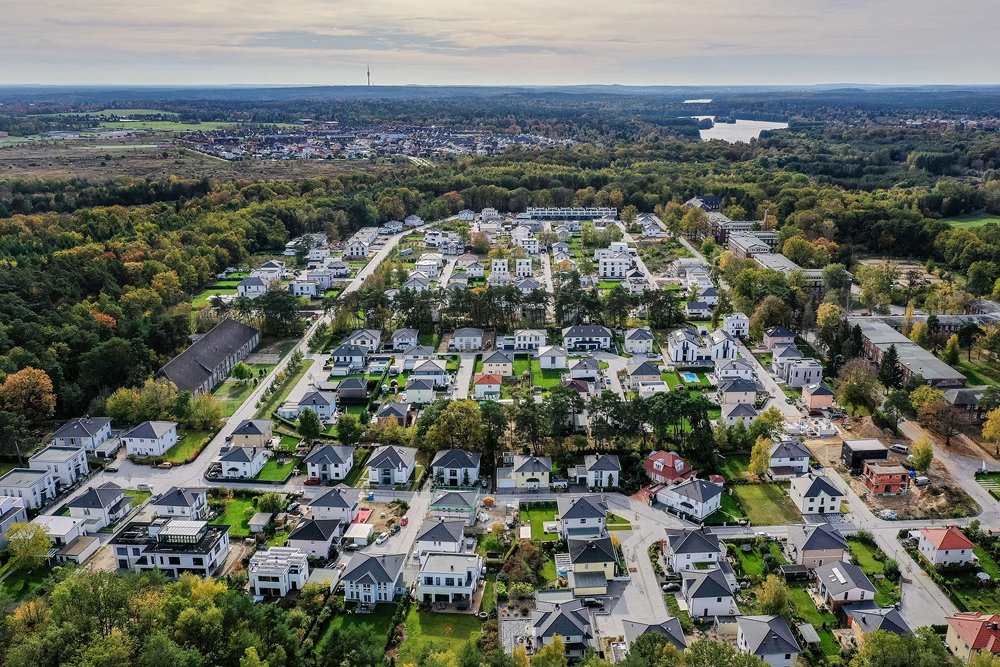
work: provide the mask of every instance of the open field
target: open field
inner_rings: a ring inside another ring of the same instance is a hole
[[[553,505],[550,507],[528,508],[522,506],[520,513],[520,519],[522,523],[530,523],[531,527],[531,537],[533,541],[553,541],[558,539],[558,533],[544,533],[544,523],[554,521],[557,515],[557,508]]]
[[[742,506],[752,524],[760,526],[781,526],[801,522],[801,515],[790,499],[778,484],[769,483],[765,484],[751,484],[734,486],[732,491]]]
[[[230,534],[239,537],[249,536],[249,520],[256,511],[251,498],[234,497],[227,502],[224,510],[216,517],[207,522],[213,524],[222,524],[230,526]]]
[[[192,430],[184,432],[184,437],[176,444],[166,451],[164,455],[165,460],[175,463],[182,463],[190,457],[205,444],[206,440],[210,437],[211,433],[207,431],[200,431]]]
[[[399,664],[417,664],[427,649],[432,646],[436,652],[446,652],[455,653],[465,641],[476,641],[481,631],[481,621],[477,616],[466,614],[450,614],[419,611],[414,604],[405,619],[406,637],[399,649]]]
[[[982,213],[955,217],[951,218],[944,218],[942,221],[947,223],[953,227],[960,228],[980,227],[991,223],[996,224],[1000,224],[1000,217]]]
[[[396,605],[388,604],[380,604],[369,614],[342,613],[332,619],[320,638],[316,643],[316,652],[321,652],[324,645],[335,630],[353,626],[370,625],[377,635],[383,635],[388,636],[392,629],[392,619],[396,609]]]

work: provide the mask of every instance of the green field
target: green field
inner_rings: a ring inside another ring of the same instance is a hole
[[[856,539],[847,539],[849,548],[854,561],[870,579],[876,588],[875,601],[881,606],[891,606],[900,599],[900,590],[897,584],[882,577],[884,570],[884,558],[881,562],[875,558],[877,547],[860,541]]]
[[[720,473],[729,481],[739,479],[749,479],[749,455],[731,454],[720,461]]]
[[[947,223],[953,227],[960,228],[965,228],[980,227],[989,224],[1000,224],[1000,217],[981,213],[942,219],[942,221]]]
[[[396,609],[396,604],[378,604],[372,612],[367,614],[343,613],[333,618],[316,643],[316,649],[317,653],[321,652],[324,645],[334,630],[359,625],[371,625],[376,635],[387,637],[392,630],[392,619]]]
[[[265,464],[255,479],[262,481],[268,481],[283,482],[291,475],[297,464],[296,460],[289,458],[284,464],[279,463],[275,458],[270,458]]]
[[[184,437],[176,444],[166,451],[164,458],[167,461],[174,463],[182,463],[192,456],[196,450],[201,448],[212,434],[212,432],[191,430],[184,433]]]
[[[134,108],[127,108],[125,109],[106,109],[97,111],[77,112],[68,112],[48,114],[33,114],[33,116],[40,117],[63,117],[82,116],[86,115],[90,116],[107,117],[115,116],[119,117],[130,116],[149,116],[153,115],[172,116],[179,115],[175,112],[152,109]]]
[[[978,385],[997,384],[1000,380],[1000,370],[995,366],[986,360],[974,357],[970,362],[967,355],[963,353],[960,358],[960,362],[956,365],[956,369],[964,375],[968,380],[970,385]]]
[[[217,286],[213,285],[199,293],[192,299],[192,308],[198,309],[207,307],[211,305],[211,301],[214,296],[230,295],[234,295],[238,292],[236,286],[231,286],[227,285]]]
[[[550,507],[533,508],[529,509],[522,506],[520,513],[520,519],[522,523],[530,523],[531,527],[531,539],[536,542],[545,541],[554,541],[560,538],[557,533],[544,533],[544,523],[554,521],[557,515],[557,509],[554,505]]]
[[[764,575],[764,553],[755,547],[749,552],[743,552],[738,544],[732,543],[728,543],[728,553],[733,554],[737,560],[741,572],[747,576],[754,577],[759,577]],[[785,564],[787,561],[778,543],[772,541],[767,543],[765,552],[774,556],[776,564]]]
[[[230,534],[239,537],[244,537],[250,535],[249,526],[249,519],[257,512],[250,498],[243,498],[235,497],[226,503],[225,509],[216,517],[207,522],[213,524],[224,524],[230,526]]]
[[[431,648],[434,652],[447,652],[455,654],[466,641],[477,641],[481,631],[481,622],[476,615],[464,614],[452,614],[428,612],[420,612],[414,604],[405,619],[406,637],[399,649],[398,664],[418,664],[425,653]]]
[[[560,370],[556,369],[541,369],[540,362],[537,358],[530,359],[530,367],[533,386],[538,386],[544,388],[551,388],[557,386],[561,381],[562,374]]]
[[[795,523],[801,523],[801,514],[778,484],[769,483],[767,484],[756,484],[740,485],[732,487],[732,491],[742,506],[752,524],[759,526],[783,526]]]
[[[236,127],[239,123],[229,122],[211,122],[191,123],[172,121],[152,121],[140,120],[130,121],[104,121],[100,123],[100,127],[122,130],[139,130],[185,132],[204,131],[211,131]]]

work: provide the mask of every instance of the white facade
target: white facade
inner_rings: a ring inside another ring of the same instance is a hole
[[[528,329],[515,331],[514,340],[515,350],[522,351],[535,351],[545,346],[547,342],[547,337],[545,332],[541,330]]]
[[[94,452],[111,437],[111,420],[106,418],[84,418],[71,420],[62,425],[53,435],[52,445],[60,447],[82,447],[89,452]]]
[[[744,338],[749,336],[749,319],[743,312],[734,312],[723,317],[722,324],[722,329],[735,338]]]
[[[0,550],[6,546],[6,540],[5,535],[10,526],[16,523],[23,523],[27,522],[27,506],[23,498],[0,495]]]
[[[633,258],[626,254],[619,253],[614,255],[600,257],[599,264],[599,275],[602,278],[615,279],[623,279],[632,268],[634,263]]]
[[[178,442],[177,424],[170,422],[146,422],[125,433],[122,437],[124,443],[129,454],[139,456],[161,456],[169,449]]]
[[[220,453],[220,459],[222,466],[222,476],[227,479],[253,479],[260,471],[266,462],[265,449],[253,447],[224,447]]]
[[[28,509],[39,509],[46,503],[52,500],[57,494],[55,477],[48,471],[35,470],[22,468],[15,468],[0,477],[0,496],[8,496],[22,499]]]
[[[937,565],[965,565],[973,562],[975,558],[974,553],[967,539],[947,539],[942,544],[942,548],[938,548],[932,540],[921,531],[918,540],[918,551],[931,563]]]
[[[63,486],[72,486],[89,473],[86,450],[82,446],[70,447],[62,447],[50,446],[41,450],[29,458],[29,468],[35,470],[47,470],[54,476],[58,485]]]
[[[248,567],[249,583],[251,595],[259,595],[283,597],[293,590],[301,590],[310,576],[307,555],[295,548],[283,547],[272,547],[266,550],[257,551],[250,559]]]
[[[417,581],[417,599],[426,602],[442,602],[471,601],[477,590],[484,568],[482,559],[478,554],[460,555],[430,553],[423,559]]]
[[[567,368],[568,359],[568,355],[562,348],[554,346],[547,346],[539,350],[540,369],[556,369],[563,370]]]

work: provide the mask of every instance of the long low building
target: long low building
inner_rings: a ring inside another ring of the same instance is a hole
[[[194,395],[210,392],[227,377],[235,365],[246,358],[259,343],[261,334],[257,329],[231,319],[225,319],[206,334],[195,341],[186,349],[171,360],[157,372],[157,377],[167,378],[175,384],[179,391],[189,391]]]
[[[857,325],[861,329],[864,355],[876,364],[880,363],[885,353],[890,347],[895,346],[905,380],[920,375],[928,385],[939,387],[960,387],[965,385],[966,377],[930,352],[915,343],[881,319],[859,317],[847,319],[851,326]]]

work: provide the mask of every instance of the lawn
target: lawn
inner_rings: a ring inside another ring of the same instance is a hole
[[[974,358],[969,362],[968,355],[961,355],[960,362],[956,365],[956,369],[967,377],[970,385],[980,385],[997,384],[1000,380],[1000,369],[983,359]]]
[[[755,484],[739,485],[732,487],[733,493],[740,502],[752,524],[760,526],[783,526],[802,522],[801,514],[780,486],[772,483],[766,484]]]
[[[727,543],[727,551],[735,556],[739,565],[740,570],[744,575],[752,577],[759,577],[764,575],[764,554],[755,545],[750,552],[745,552],[740,549],[740,545],[733,543]],[[766,552],[771,554],[774,557],[777,564],[786,564],[787,560],[782,552],[778,542],[771,541],[766,544]]]
[[[477,640],[481,632],[481,622],[477,616],[466,614],[443,614],[430,611],[420,612],[414,604],[405,618],[406,638],[399,648],[398,664],[418,664],[430,646],[436,652],[450,652],[455,654],[465,642]]]
[[[953,227],[960,228],[965,228],[980,227],[989,224],[1000,224],[1000,217],[988,215],[988,214],[980,213],[941,219]]]
[[[181,440],[165,452],[164,459],[174,463],[182,463],[194,455],[195,451],[201,449],[212,433],[208,431],[202,431],[192,430],[186,432]]]
[[[371,625],[376,635],[388,637],[392,629],[392,619],[396,609],[396,604],[378,604],[371,613],[365,614],[343,613],[333,618],[316,643],[316,652],[320,653],[324,645],[334,630],[359,625]]]
[[[540,360],[536,359],[530,359],[530,367],[533,386],[538,386],[544,388],[551,388],[557,386],[561,382],[562,374],[560,370],[554,369],[542,369],[540,365]]]
[[[546,556],[541,569],[541,575],[546,584],[551,584],[557,580],[557,573],[554,561],[551,557]]]
[[[749,479],[750,475],[748,470],[749,464],[749,454],[735,454],[721,460],[720,465],[720,473],[728,480],[732,480],[744,478]]]
[[[813,625],[819,635],[822,652],[829,656],[840,655],[840,646],[832,632],[823,628],[824,623],[829,627],[836,627],[838,623],[837,618],[832,612],[819,610],[803,586],[792,585],[788,587],[788,597],[793,609],[793,616]]]
[[[897,584],[884,578],[884,561],[876,560],[875,556],[877,547],[855,539],[847,539],[849,548],[854,561],[870,579],[876,588],[876,602],[881,606],[890,606],[900,599],[900,592]]]
[[[667,383],[670,390],[676,389],[681,383],[680,377],[676,372],[672,371],[666,372],[661,372],[660,376],[663,381]]]
[[[216,122],[212,121],[196,123],[192,123],[172,121],[104,121],[100,123],[100,127],[121,130],[134,130],[167,131],[183,132],[210,131],[235,127],[240,123],[228,122]]]
[[[231,527],[230,534],[239,537],[249,536],[249,519],[257,512],[250,498],[234,497],[226,503],[225,509],[216,517],[207,522],[213,524],[225,524]]]
[[[558,539],[558,533],[550,533],[546,534],[544,531],[544,523],[547,522],[555,521],[558,511],[556,505],[551,506],[528,508],[522,506],[520,512],[520,519],[522,523],[528,522],[531,526],[531,539],[534,541],[554,541]]]
[[[266,403],[262,404],[255,415],[255,417],[261,419],[270,418],[271,413],[275,411],[283,402],[293,388],[313,365],[307,360],[303,360],[299,365],[295,372],[291,376],[287,376],[280,389],[270,394]]]
[[[137,507],[151,497],[152,493],[149,491],[142,491],[130,489],[125,489],[124,494],[125,496],[130,498],[132,503],[133,508]]]
[[[234,286],[215,286],[213,285],[199,293],[192,299],[192,307],[196,309],[204,308],[210,305],[212,298],[217,295],[235,295],[238,289]]]
[[[597,285],[598,289],[603,290],[611,290],[619,286],[622,284],[620,280],[602,280]]]
[[[496,604],[495,591],[495,575],[489,575],[486,580],[480,610],[482,611],[489,612],[493,610]]]
[[[608,530],[631,530],[631,525],[628,520],[618,515],[611,512],[608,512],[606,520],[606,525]]]
[[[255,387],[252,381],[239,381],[231,379],[227,379],[212,393],[223,405],[223,413],[225,417],[231,417],[243,403]]]
[[[291,475],[297,464],[296,460],[291,458],[285,459],[286,463],[279,463],[276,458],[269,458],[255,479],[262,481],[268,481],[283,482]]]
[[[525,372],[531,372],[531,359],[530,355],[521,355],[519,354],[514,356],[513,367],[514,379],[519,380]]]
[[[704,524],[718,526],[725,524],[732,524],[738,520],[744,520],[747,518],[745,513],[742,508],[734,497],[728,493],[724,492],[721,497],[720,509],[705,519]]]
[[[9,596],[12,600],[17,601],[26,597],[38,590],[50,572],[48,566],[36,568],[33,572],[27,573],[15,571],[0,582],[0,591]],[[0,570],[0,578],[6,573],[8,566],[4,565]]]

